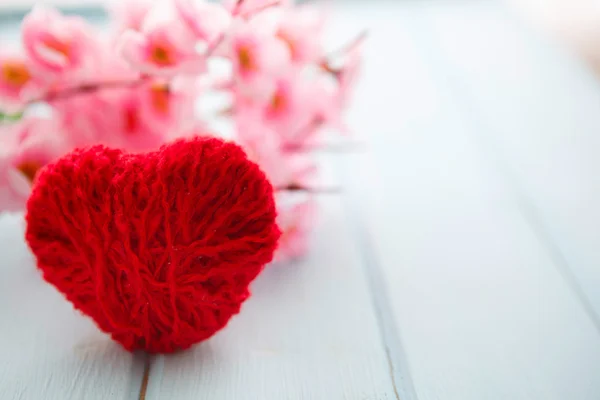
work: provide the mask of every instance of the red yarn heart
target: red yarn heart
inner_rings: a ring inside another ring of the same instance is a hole
[[[27,240],[45,279],[58,288],[77,309],[93,318],[97,325],[129,350],[142,349],[152,352],[169,352],[188,347],[211,336],[225,325],[249,295],[248,286],[266,264],[271,261],[280,233],[275,221],[276,215],[272,186],[256,164],[249,161],[237,145],[212,138],[198,138],[178,141],[149,154],[127,154],[100,146],[75,151],[42,169],[27,205]]]

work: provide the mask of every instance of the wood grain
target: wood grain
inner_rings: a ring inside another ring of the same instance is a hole
[[[461,18],[450,18],[442,9],[429,13],[428,20],[433,39],[439,42],[440,59],[436,65],[444,64],[453,84],[450,88],[465,106],[464,112],[470,114],[479,148],[492,159],[520,201],[528,218],[552,250],[559,268],[600,331],[600,212],[600,161],[598,157],[600,146],[600,83],[591,71],[560,46],[534,35],[508,14],[495,7],[472,7],[464,11]],[[480,34],[485,26],[485,35]]]
[[[473,88],[481,81],[499,79],[494,86],[480,88],[490,102],[499,90],[512,92],[513,111],[525,115],[540,102],[547,106],[545,113],[536,112],[537,121],[554,112],[559,115],[565,110],[547,96],[566,96],[566,90],[556,90],[556,79],[545,86],[541,79],[518,99],[520,80],[511,85],[507,75],[534,67],[537,72],[549,62],[560,63],[562,58],[530,46],[526,49],[535,65],[523,64],[517,55],[504,60],[492,57],[496,52],[513,50],[512,42],[485,41],[495,28],[503,25],[502,35],[517,40],[524,34],[513,33],[504,13],[488,3],[454,2],[450,4],[430,3],[380,11],[363,12],[361,18],[377,18],[377,32],[373,33],[365,74],[372,80],[361,87],[361,98],[352,113],[355,127],[369,138],[373,151],[347,160],[340,170],[351,188],[353,207],[383,274],[384,288],[389,294],[393,316],[404,350],[418,400],[575,399],[596,400],[600,387],[596,372],[600,366],[600,338],[594,320],[563,274],[555,251],[523,212],[522,200],[505,172],[476,135],[502,135],[474,122],[478,109],[470,107],[456,87],[448,62],[439,49],[438,42],[451,38],[455,48],[465,51],[451,61],[463,68],[466,60],[478,60],[487,67],[465,71],[464,80],[474,79]],[[544,146],[559,134],[546,138],[540,126],[532,133],[534,116],[522,128],[514,121],[522,140],[532,144],[522,152],[521,162],[537,167],[514,171],[522,177],[551,167],[556,175],[560,166],[547,163],[549,153],[537,153],[534,143]],[[592,208],[575,211],[559,220],[571,228],[558,244],[581,245],[582,234],[598,237],[598,227],[584,223]],[[558,177],[565,190],[585,191],[595,184],[590,173],[599,167],[573,170]],[[565,207],[561,199],[576,199],[555,189],[550,200],[540,195],[533,200],[541,207]],[[560,75],[565,85],[578,78],[579,70],[573,66],[570,74]],[[587,95],[575,99],[573,90],[569,101],[586,103]],[[393,53],[385,38],[396,37]],[[379,63],[375,54],[386,54],[385,63]],[[591,248],[580,256],[592,256]],[[434,30],[444,20],[444,29]],[[482,46],[468,48],[474,41]],[[541,217],[546,225],[549,213]],[[452,30],[469,34],[457,36]]]

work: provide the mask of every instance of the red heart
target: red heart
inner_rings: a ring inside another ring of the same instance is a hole
[[[272,186],[256,164],[249,161],[237,145],[212,138],[197,138],[178,141],[149,154],[127,154],[100,146],[75,151],[41,170],[27,206],[27,240],[45,279],[58,288],[75,307],[94,319],[98,326],[129,350],[142,349],[152,352],[168,352],[186,348],[209,337],[224,326],[249,295],[248,286],[266,264],[271,261],[280,233],[275,221],[276,215]]]

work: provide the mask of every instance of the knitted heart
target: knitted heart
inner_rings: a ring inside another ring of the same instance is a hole
[[[100,146],[75,151],[41,170],[27,206],[27,240],[45,279],[56,287],[78,309],[92,318],[98,326],[129,350],[142,349],[152,352],[170,352],[188,347],[211,336],[225,325],[249,295],[248,285],[272,258],[280,233],[275,221],[276,215],[272,186],[256,164],[249,161],[237,145],[212,138],[197,138],[179,141],[148,154],[124,154],[120,151]]]

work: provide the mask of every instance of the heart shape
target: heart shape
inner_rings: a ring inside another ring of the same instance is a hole
[[[101,146],[77,150],[48,165],[40,172],[27,205],[27,223],[26,238],[45,279],[56,287],[78,309],[92,318],[100,328],[129,350],[142,349],[151,352],[170,352],[188,347],[211,336],[225,325],[249,295],[248,285],[272,258],[280,233],[275,221],[276,213],[272,186],[258,166],[249,160],[239,146],[214,138],[196,138],[174,142],[155,152],[143,154],[128,154]]]

